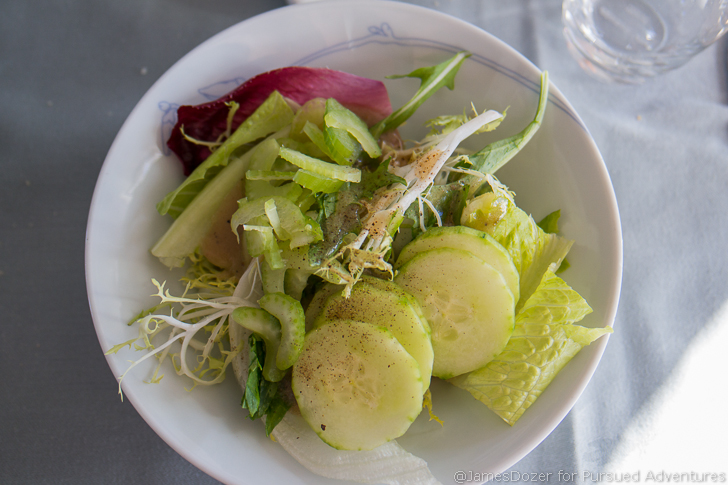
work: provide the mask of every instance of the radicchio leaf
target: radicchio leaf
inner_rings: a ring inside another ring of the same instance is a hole
[[[233,101],[240,104],[232,120],[232,131],[244,121],[274,90],[300,105],[313,98],[333,98],[359,116],[370,126],[387,117],[393,111],[385,85],[381,82],[326,68],[294,67],[287,67],[260,74],[248,80],[226,95],[214,101],[194,106],[188,105],[180,106],[177,112],[177,122],[167,143],[168,147],[177,155],[183,164],[186,176],[210,155],[210,149],[206,146],[196,144],[185,139],[180,128],[184,126],[184,132],[188,137],[204,141],[214,141],[227,130],[229,107],[226,103]]]

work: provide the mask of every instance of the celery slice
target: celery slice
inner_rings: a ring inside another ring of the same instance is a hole
[[[372,158],[378,158],[381,154],[381,150],[376,140],[371,134],[367,126],[359,117],[332,98],[326,101],[326,113],[324,117],[325,126],[329,129],[331,128],[344,130],[356,140],[360,144],[362,149]],[[324,134],[328,134],[327,130]]]
[[[290,180],[294,180],[295,172],[284,171],[266,170],[248,170],[246,174],[246,179],[253,181],[271,181]]]
[[[262,224],[245,224],[243,227],[245,231],[246,248],[251,256],[255,257],[263,255],[272,269],[276,270],[285,268],[285,263],[281,256],[281,250],[279,246],[272,227]],[[261,222],[258,217],[256,222]]]
[[[278,141],[274,139],[267,139],[259,144],[251,158],[249,166],[249,170],[272,170],[273,165],[278,156],[278,152],[280,148]],[[253,199],[266,195],[271,195],[269,190],[272,186],[266,181],[245,179],[245,193],[248,198]]]
[[[261,307],[269,313],[278,319],[281,325],[281,342],[276,357],[276,364],[279,369],[287,369],[295,363],[299,356],[303,347],[305,328],[305,318],[303,309],[300,302],[289,296],[282,293],[270,293],[263,296],[258,302]]]
[[[284,292],[284,277],[287,270],[286,265],[282,268],[276,269],[271,268],[269,263],[265,260],[260,263],[261,279],[264,293]]]
[[[302,130],[308,137],[316,148],[318,148],[324,155],[326,157],[333,160],[333,156],[330,151],[325,139],[324,133],[320,127],[313,123],[309,121],[307,121]]]
[[[266,311],[259,308],[247,307],[241,307],[234,310],[232,313],[233,320],[239,324],[262,338],[265,344],[266,353],[265,362],[263,368],[263,377],[270,382],[278,382],[284,377],[285,372],[276,366],[276,357],[280,347],[282,334],[280,322],[276,318]]]
[[[347,131],[339,128],[334,128],[325,126],[323,132],[326,145],[331,158],[339,165],[350,166],[358,159],[362,151],[361,146],[354,137],[350,135]]]
[[[326,109],[326,100],[323,98],[313,98],[302,105],[300,109],[296,113],[291,124],[291,137],[296,140],[300,141],[304,141],[308,135],[305,131],[305,125],[312,124],[321,131],[323,124],[323,119]]]
[[[332,119],[332,113],[344,108],[334,99],[327,99],[326,104],[326,113],[324,117],[323,133],[326,146],[331,157],[337,164],[342,165],[351,166],[359,157],[362,151],[362,147],[355,137],[347,131],[344,127],[330,126],[327,122],[327,118]]]
[[[320,225],[314,220],[302,213],[298,205],[287,198],[276,196],[252,200],[242,199],[239,203],[239,208],[233,215],[231,219],[231,226],[234,232],[239,225],[256,224],[252,221],[259,221],[261,217],[265,217],[266,224],[271,229],[271,235],[274,229],[280,241],[289,240],[291,249],[323,239],[323,235]],[[276,268],[273,261],[269,261],[272,267]],[[261,253],[255,255],[251,252],[252,257]]]
[[[333,193],[338,191],[344,183],[343,181],[331,179],[331,178],[322,176],[308,170],[301,169],[294,174],[293,181],[305,188],[310,190],[314,193]]]
[[[361,171],[352,167],[342,166],[326,162],[322,160],[308,156],[298,151],[282,147],[278,153],[282,158],[299,167],[321,176],[341,181],[358,183],[361,179]]]
[[[282,227],[274,197],[265,201],[264,206],[264,210],[266,215],[278,238],[282,240],[290,239],[290,234]]]

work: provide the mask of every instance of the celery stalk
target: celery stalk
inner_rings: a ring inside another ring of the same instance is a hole
[[[233,159],[211,180],[205,186],[173,223],[167,231],[151,250],[152,254],[160,259],[162,263],[170,267],[179,267],[183,265],[187,257],[194,252],[211,228],[214,216],[223,200],[236,184],[240,182],[247,172],[251,157],[255,152],[257,146],[241,156]],[[283,130],[270,136],[269,139],[284,136],[288,130]]]

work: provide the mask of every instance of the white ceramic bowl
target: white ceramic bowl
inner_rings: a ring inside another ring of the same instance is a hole
[[[404,134],[423,135],[422,121],[435,115],[460,113],[472,100],[478,108],[509,109],[505,122],[493,134],[483,135],[479,143],[516,134],[532,119],[537,102],[539,70],[516,51],[475,26],[432,10],[401,3],[357,0],[290,6],[251,18],[218,34],[184,57],[156,82],[134,109],[111,147],[97,183],[88,223],[86,261],[89,302],[102,350],[136,336],[136,330],[124,324],[134,315],[153,304],[151,278],[172,279],[173,275],[150,255],[149,250],[171,221],[156,214],[155,204],[182,180],[181,167],[163,145],[174,122],[174,108],[181,104],[195,104],[216,98],[257,73],[289,65],[325,66],[380,80],[439,62],[462,49],[472,52],[457,77],[455,91],[442,90],[429,100],[406,126]],[[589,327],[613,324],[621,283],[622,245],[617,205],[607,171],[591,136],[562,94],[553,86],[544,125],[525,150],[497,174],[517,195],[517,203],[537,219],[556,209],[562,209],[562,232],[577,241],[569,257],[572,266],[563,277],[589,301],[595,311],[582,322]],[[124,380],[125,395],[151,427],[171,446],[199,468],[222,482],[234,484],[283,483],[335,483],[309,473],[263,433],[261,423],[249,421],[240,406],[241,391],[232,377],[218,387],[184,390],[190,383],[166,367],[166,376],[158,385],[145,384],[152,362],[134,369]],[[604,337],[578,354],[512,429],[469,394],[437,380],[433,385],[435,412],[445,423],[444,427],[421,416],[399,442],[405,449],[427,461],[438,480],[451,484],[457,470],[497,473],[508,469],[539,444],[568,413],[593,374],[608,340]],[[385,80],[395,108],[408,99],[418,86],[417,79]],[[107,358],[114,373],[119,376],[139,354],[126,350]]]

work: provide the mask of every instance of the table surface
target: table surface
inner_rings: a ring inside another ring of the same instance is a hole
[[[105,155],[126,117],[153,82],[190,49],[227,27],[265,11],[286,6],[283,0],[155,0],[39,1],[5,0],[0,18],[0,298],[0,484],[83,483],[216,483],[173,451],[151,430],[129,403],[118,400],[115,381],[98,344],[88,306],[84,276],[85,227],[93,189]],[[560,0],[424,0],[413,2],[463,18],[502,39],[545,70],[581,116],[604,156],[619,202],[624,236],[624,271],[622,295],[613,335],[591,383],[571,412],[548,438],[511,471],[550,473],[548,482],[559,483],[567,472],[578,482],[594,482],[600,472],[607,483],[627,473],[644,482],[662,472],[683,474],[682,481],[695,480],[686,474],[726,473],[728,419],[721,409],[728,400],[720,359],[728,331],[728,216],[728,95],[726,69],[728,38],[718,42],[680,69],[636,86],[605,84],[588,77],[569,55],[561,31]]]

